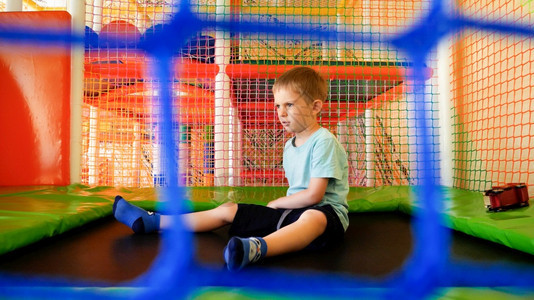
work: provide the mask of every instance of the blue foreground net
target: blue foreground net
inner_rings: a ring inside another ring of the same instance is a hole
[[[300,274],[271,270],[245,270],[235,273],[217,271],[195,264],[193,258],[192,235],[183,228],[179,218],[174,219],[174,228],[163,233],[164,240],[161,252],[147,273],[133,281],[117,286],[100,282],[87,282],[42,278],[24,278],[8,274],[0,274],[0,296],[10,298],[145,298],[186,298],[199,288],[212,286],[239,287],[281,294],[290,297],[312,296],[316,297],[379,298],[424,298],[435,295],[440,288],[457,287],[488,287],[505,286],[530,289],[534,280],[534,270],[508,266],[457,265],[449,262],[449,232],[442,224],[447,221],[442,211],[447,200],[433,178],[439,168],[429,121],[431,113],[426,105],[424,68],[426,58],[441,40],[466,28],[486,29],[496,32],[532,37],[534,32],[531,28],[509,23],[490,23],[447,13],[441,1],[434,1],[425,17],[406,31],[387,40],[379,40],[405,52],[411,61],[412,100],[415,111],[414,131],[417,148],[418,185],[413,187],[414,197],[420,208],[414,215],[415,244],[413,253],[403,268],[385,280],[378,281],[341,274]],[[171,59],[176,50],[183,48],[188,38],[208,28],[244,33],[266,33],[282,36],[306,34],[320,41],[338,42],[341,35],[346,41],[359,44],[377,43],[373,36],[360,33],[332,31],[310,31],[308,27],[292,24],[237,21],[226,18],[215,19],[193,13],[187,1],[183,1],[170,23],[152,36],[140,42],[139,47],[155,60],[153,69],[159,84],[160,113],[158,122],[161,126],[162,161],[166,161],[166,186],[161,188],[160,200],[168,203],[168,209],[177,214],[187,211],[184,188],[174,183],[179,183],[177,169],[168,166],[177,166],[174,154],[178,146],[173,133],[172,106],[172,80]],[[40,32],[14,26],[1,25],[0,30],[1,43],[27,43],[41,45],[63,43],[84,44],[83,38],[66,32]]]

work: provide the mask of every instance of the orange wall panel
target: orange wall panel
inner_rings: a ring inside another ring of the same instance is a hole
[[[65,185],[70,183],[69,169],[70,139],[70,49],[67,44],[54,46],[38,44],[27,45],[10,43],[3,41],[0,46],[0,186],[21,185]],[[66,12],[9,12],[0,14],[0,24],[5,25],[15,24],[37,29],[54,30],[68,30],[70,26],[70,15]]]

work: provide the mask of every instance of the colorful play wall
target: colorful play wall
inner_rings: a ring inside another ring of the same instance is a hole
[[[175,51],[175,77],[173,81],[175,127],[180,157],[178,161],[184,184],[191,186],[235,185],[270,186],[285,185],[281,164],[281,147],[288,137],[278,125],[271,103],[272,95],[269,87],[282,70],[296,64],[312,65],[329,78],[330,92],[328,104],[320,119],[323,125],[333,131],[346,148],[350,162],[350,185],[357,186],[403,185],[417,183],[418,174],[414,166],[418,155],[414,141],[410,80],[404,76],[412,60],[396,49],[380,42],[416,23],[428,8],[429,1],[352,1],[225,1],[198,1],[193,10],[217,18],[257,19],[272,22],[288,22],[308,26],[312,32],[335,28],[374,36],[376,44],[349,43],[345,36],[336,41],[319,41],[306,36],[270,36],[247,33],[222,32],[210,29],[191,37],[188,43]],[[86,44],[82,133],[81,181],[89,185],[156,186],[166,184],[161,168],[157,121],[159,95],[149,66],[152,59],[139,50],[144,41],[168,23],[176,8],[171,1],[86,1]],[[432,111],[433,134],[438,152],[440,127],[438,96],[446,94],[450,99],[451,138],[443,143],[452,143],[453,186],[477,191],[508,182],[524,182],[534,187],[533,115],[531,68],[532,41],[519,35],[495,34],[487,31],[466,29],[449,38],[449,72],[450,91],[438,86],[435,50],[427,60],[428,74],[425,95]],[[532,24],[534,9],[530,1],[499,1],[456,1],[453,7],[456,13],[489,21],[507,20],[526,25]],[[24,1],[24,10],[39,10],[33,1]],[[440,161],[448,157],[443,152]]]
[[[184,184],[191,186],[235,185],[275,186],[286,185],[281,163],[283,144],[289,137],[278,124],[272,101],[271,87],[275,78],[288,68],[295,65],[308,65],[318,69],[329,81],[330,91],[329,100],[321,117],[322,124],[336,134],[347,150],[350,160],[350,184],[354,186],[403,185],[417,183],[417,173],[413,166],[417,154],[411,145],[410,118],[413,109],[408,104],[411,83],[406,76],[411,61],[394,49],[379,42],[411,25],[423,13],[426,2],[403,3],[378,1],[369,4],[358,1],[329,1],[293,2],[284,4],[228,1],[224,4],[200,1],[193,10],[219,18],[228,17],[277,23],[284,22],[306,26],[313,32],[330,29],[342,28],[364,34],[372,33],[378,42],[371,47],[343,41],[318,41],[308,36],[274,36],[249,33],[218,32],[214,29],[198,33],[181,49],[176,49],[175,60],[188,70],[174,77],[176,135],[179,140],[179,164]],[[87,39],[83,131],[82,181],[91,185],[150,186],[165,184],[158,159],[160,150],[156,120],[158,96],[146,64],[151,60],[138,51],[139,44],[161,29],[170,20],[174,7],[170,4],[161,5],[135,4],[130,1],[114,1],[99,7],[95,2],[88,1],[86,12]],[[435,57],[428,61],[428,83],[434,84],[433,68]],[[434,107],[436,87],[425,92]]]

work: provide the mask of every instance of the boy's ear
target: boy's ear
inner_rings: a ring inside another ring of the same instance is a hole
[[[313,101],[312,108],[314,113],[319,114],[321,112],[323,105],[323,101],[321,100],[317,99]]]

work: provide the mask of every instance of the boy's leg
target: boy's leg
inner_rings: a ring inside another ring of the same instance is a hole
[[[148,233],[160,230],[160,214],[147,211],[132,204],[128,202],[120,196],[116,196],[113,206],[113,214],[116,219],[124,224],[128,226],[136,233]]]
[[[301,250],[305,248],[325,231],[327,224],[327,219],[324,213],[318,210],[310,209],[302,213],[298,220],[293,223],[279,229],[271,234],[264,237],[264,239],[267,245],[267,252],[265,256],[269,257],[297,251]]]
[[[224,251],[224,257],[228,267],[231,270],[237,270],[266,256],[273,256],[301,250],[305,248],[325,231],[327,224],[327,219],[324,213],[318,210],[310,209],[302,213],[297,221],[282,228],[262,238],[258,237],[243,238],[233,237],[229,242]]]
[[[211,231],[232,223],[236,214],[238,206],[236,203],[231,202],[227,202],[215,208],[209,210],[190,213],[182,215],[185,224],[191,231],[196,232],[206,232]],[[162,228],[168,228],[171,224],[165,218],[162,222]]]
[[[226,263],[229,270],[238,270],[242,268],[248,264],[253,263],[264,257],[267,250],[267,246],[264,240],[260,237],[241,238],[233,236],[229,241],[227,245],[224,250],[224,258]]]
[[[121,196],[116,196],[113,208],[113,213],[116,219],[128,226],[136,233],[148,233],[171,227],[172,217],[146,211],[124,200]],[[233,203],[225,203],[220,206],[210,210],[185,214],[182,216],[187,227],[191,230],[197,232],[210,231],[231,223],[235,216],[237,209],[237,204]]]

